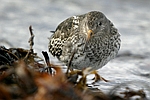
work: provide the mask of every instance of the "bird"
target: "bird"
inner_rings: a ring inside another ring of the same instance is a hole
[[[55,58],[56,56],[58,60],[62,62],[67,66],[69,65],[71,69],[77,69],[81,70],[86,68],[91,67],[91,70],[97,70],[101,68],[105,65],[112,59],[116,57],[120,48],[121,42],[120,35],[117,28],[116,29],[114,25],[102,12],[98,11],[91,11],[84,14],[72,16],[61,22],[57,27],[55,31],[51,31],[54,33],[50,36],[49,41],[49,46],[48,44],[49,51]]]

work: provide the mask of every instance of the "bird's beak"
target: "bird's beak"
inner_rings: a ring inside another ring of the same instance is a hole
[[[92,30],[88,30],[87,34],[86,41],[84,48],[84,52],[85,50],[85,49],[90,39],[94,34],[94,32]]]
[[[92,30],[88,30],[87,35],[86,42],[88,42],[92,36],[93,34],[94,36],[94,32]]]

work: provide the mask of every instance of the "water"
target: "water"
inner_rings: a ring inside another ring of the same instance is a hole
[[[37,53],[42,57],[41,50],[48,51],[48,38],[51,34],[49,31],[55,30],[58,24],[65,19],[71,16],[85,13],[93,10],[97,10],[103,12],[114,24],[118,29],[121,35],[122,44],[121,45],[121,49],[117,58],[111,61],[104,67],[98,70],[101,76],[112,81],[108,82],[110,83],[102,82],[97,83],[99,88],[106,91],[113,86],[115,86],[121,83],[132,81],[141,81],[148,84],[150,83],[150,27],[150,12],[149,14],[150,6],[150,1],[148,0],[91,0],[33,0],[1,0],[0,3],[0,44],[9,47],[16,47],[29,48],[28,39],[30,37],[28,28],[31,24],[33,26],[35,37],[35,44],[34,48]],[[52,62],[58,62],[55,58]],[[142,88],[141,84],[137,86]],[[149,92],[148,94],[149,98],[150,96]]]

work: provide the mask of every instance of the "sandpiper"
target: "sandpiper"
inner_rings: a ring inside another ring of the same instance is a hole
[[[50,38],[49,46],[49,50],[52,55],[57,57],[60,61],[65,63],[67,66],[69,63],[71,58],[71,66],[70,64],[71,69],[77,69],[81,70],[85,68],[90,67],[93,69],[91,70],[96,70],[100,68],[106,64],[112,59],[116,56],[120,48],[121,41],[120,39],[120,35],[117,30],[114,26],[112,22],[101,12],[97,11],[93,11],[86,13],[87,14],[73,16],[65,20],[61,23],[58,26],[54,32],[54,33]]]

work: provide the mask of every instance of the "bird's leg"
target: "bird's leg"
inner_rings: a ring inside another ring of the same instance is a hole
[[[75,48],[72,54],[67,67],[68,67],[67,70],[66,75],[67,73],[67,77],[70,69],[72,71],[74,70],[70,68],[71,66],[72,61],[75,53],[76,51],[76,50]]]
[[[100,81],[110,82],[108,81],[110,80],[107,80],[99,75],[96,70],[95,70],[90,73],[95,75],[94,80],[95,80],[94,83]]]

